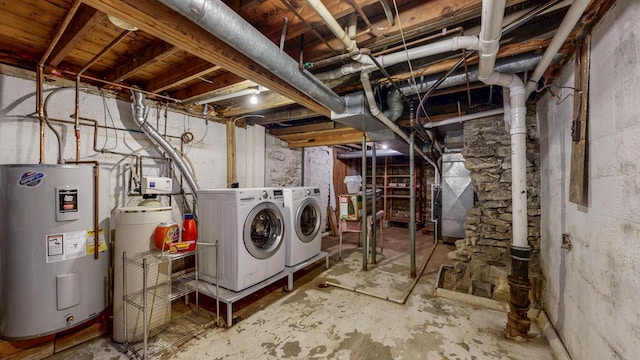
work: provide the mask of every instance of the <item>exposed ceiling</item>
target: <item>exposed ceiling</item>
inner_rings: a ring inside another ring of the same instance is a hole
[[[265,125],[272,134],[288,142],[291,148],[321,145],[334,145],[346,150],[357,148],[363,132],[330,120],[328,109],[266,68],[189,20],[157,0],[20,0],[0,3],[0,62],[34,72],[41,62],[46,76],[73,80],[81,73],[81,81],[126,98],[131,97],[126,87],[136,85],[148,92],[163,96],[156,99],[199,115],[204,113],[221,121],[243,117],[247,123]],[[374,55],[393,53],[461,34],[477,34],[481,13],[482,0],[322,0],[331,15],[345,28],[354,24],[352,36],[360,48],[369,48]],[[349,61],[342,42],[335,37],[318,14],[305,0],[233,0],[223,2],[310,73],[325,76]],[[419,113],[420,122],[433,121],[501,106],[501,89],[487,86],[476,81],[465,81],[460,84],[436,90],[424,104],[427,114]],[[541,55],[572,1],[563,2],[503,36],[498,60],[506,66]],[[387,67],[388,77],[379,71],[371,74],[372,86],[382,100],[393,82],[401,86],[439,76],[451,68],[464,54],[460,51]],[[561,50],[560,65],[573,53],[573,39],[583,34],[616,0],[593,0],[583,18]],[[341,96],[362,90],[358,73],[324,81],[332,90]],[[508,0],[505,15],[515,19],[548,2],[541,0]],[[411,95],[398,123],[408,132],[409,119],[418,107],[418,95]],[[472,72],[478,57],[471,54],[459,70]],[[546,83],[553,81],[559,66],[551,66],[543,78]],[[115,25],[118,19],[137,27],[135,31],[125,30]],[[250,104],[251,94],[259,91],[257,104]],[[528,70],[515,70],[525,77]]]

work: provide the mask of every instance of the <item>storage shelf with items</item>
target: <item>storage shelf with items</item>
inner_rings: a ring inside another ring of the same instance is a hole
[[[197,251],[217,251],[214,246],[200,246],[198,250],[170,253],[157,250],[131,254],[123,252],[123,301],[130,306],[125,306],[123,314],[124,318],[124,329],[127,349],[138,357],[146,359],[150,355],[149,346],[149,337],[157,335],[152,348],[154,354],[179,345],[187,339],[197,335],[198,330],[202,331],[206,328],[218,323],[217,319],[200,313],[198,295],[198,274],[197,270],[176,276],[173,272],[173,263],[178,260],[193,257],[196,263],[195,269],[197,269]],[[172,305],[174,301],[181,298],[185,298],[185,308],[176,315]],[[188,302],[188,295],[195,293],[195,306],[189,307]],[[169,337],[165,336],[167,332],[175,334]]]
[[[408,224],[410,220],[410,203],[411,197],[410,192],[411,183],[410,166],[408,158],[402,156],[386,157],[377,161],[376,166],[376,185],[383,190],[384,198],[385,219],[391,224],[395,223]],[[423,196],[422,171],[421,162],[416,159],[414,171],[414,185],[416,205],[416,224],[419,229],[424,222],[422,198]],[[370,181],[371,177],[366,178]]]

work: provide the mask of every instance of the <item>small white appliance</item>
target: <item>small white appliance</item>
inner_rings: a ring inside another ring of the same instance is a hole
[[[219,245],[217,259],[214,251],[200,252],[198,261],[201,279],[212,283],[216,283],[216,261],[218,266],[218,285],[233,291],[241,291],[273,276],[285,269],[285,248],[284,244],[285,230],[283,190],[276,188],[249,188],[247,189],[203,189],[198,191],[199,221],[199,243],[215,243],[217,240]]]
[[[319,201],[320,195],[320,189],[311,187],[295,187],[291,188],[284,188],[285,219],[286,239],[286,251],[285,266],[294,266],[320,253],[321,249],[321,213]]]

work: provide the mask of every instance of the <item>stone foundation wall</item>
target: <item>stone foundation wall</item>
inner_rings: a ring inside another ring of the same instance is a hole
[[[450,277],[451,286],[456,290],[499,300],[507,300],[509,296],[507,276],[510,272],[509,248],[512,236],[511,193],[511,157],[510,134],[505,129],[502,117],[497,116],[465,122],[464,127],[464,154],[466,168],[470,170],[471,181],[477,197],[475,205],[468,213],[465,225],[465,239],[456,241],[456,250],[448,254],[454,263],[453,273]],[[527,116],[528,135],[527,144],[528,240],[533,251],[529,271],[533,287],[532,297],[535,307],[539,302],[541,291],[540,248],[540,213],[539,190],[540,186],[538,137],[534,109],[528,109]]]

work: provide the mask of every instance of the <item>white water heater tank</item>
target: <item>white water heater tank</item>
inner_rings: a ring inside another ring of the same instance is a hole
[[[110,187],[108,169],[101,169],[99,175],[99,257],[94,259],[94,167],[90,165],[0,165],[0,228],[2,232],[0,239],[0,336],[6,339],[19,339],[34,338],[68,329],[98,316],[108,305],[108,269],[109,259],[108,244],[110,209],[109,201]]]

